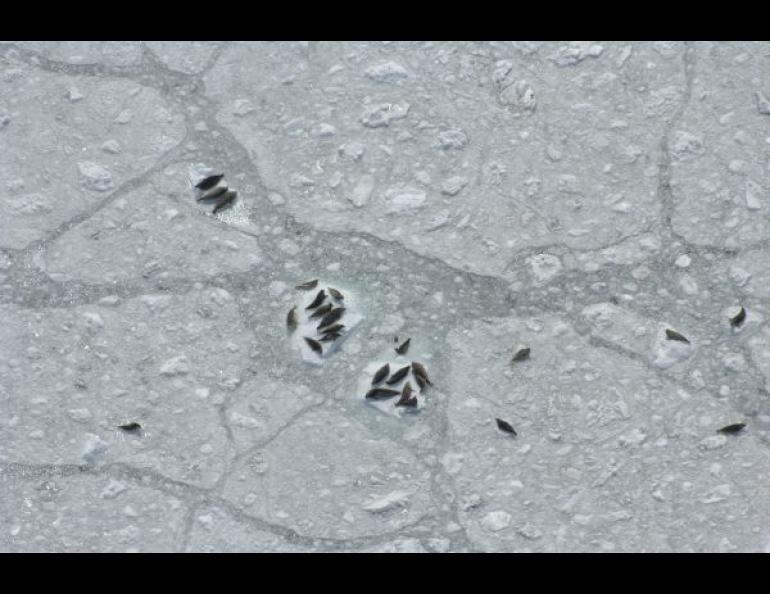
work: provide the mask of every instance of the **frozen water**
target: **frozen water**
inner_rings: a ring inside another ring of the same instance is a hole
[[[752,42],[45,42],[0,43],[0,551],[766,551],[770,545],[770,141],[770,45]],[[409,374],[418,407],[395,407],[396,398],[366,401],[373,373],[387,362],[394,372],[416,360],[424,364],[434,384],[421,391]],[[344,335],[316,356],[303,336],[320,337],[305,308],[319,290],[332,286],[345,294]],[[217,214],[192,185],[213,172],[239,196]],[[285,315],[296,304],[300,327],[289,333]],[[740,421],[747,427],[735,436],[717,430]],[[517,435],[497,430],[496,417],[511,423]],[[319,287],[303,293],[294,286],[318,278]],[[407,354],[393,351],[411,337]],[[511,360],[524,347],[530,357]],[[120,430],[135,421],[141,431]]]

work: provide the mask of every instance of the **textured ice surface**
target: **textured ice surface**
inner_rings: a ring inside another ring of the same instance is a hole
[[[0,551],[770,551],[770,242],[770,44],[753,42],[37,42],[0,42]],[[315,324],[287,334],[286,313],[329,285],[346,294],[345,336],[320,360],[301,339]],[[387,361],[393,370],[422,361],[435,385],[421,393],[417,410],[364,400],[374,372]],[[239,197],[215,215],[191,185],[215,171]],[[737,436],[716,431],[738,421],[748,424]],[[296,291],[295,284],[321,278],[316,291]],[[496,417],[511,423],[517,436],[497,430]],[[393,350],[407,338],[413,339],[407,355]],[[134,421],[142,430],[128,433],[117,427]],[[510,360],[524,346],[530,358]],[[743,305],[746,319],[731,323]]]
[[[134,185],[140,175],[158,166],[159,161],[184,138],[184,118],[158,90],[124,78],[101,78],[69,75],[65,68],[53,72],[4,58],[0,78],[0,105],[12,114],[10,122],[0,130],[0,248],[22,249],[31,242],[60,233],[80,216],[85,217],[94,206],[115,197]],[[70,94],[75,83],[82,98],[74,103]]]

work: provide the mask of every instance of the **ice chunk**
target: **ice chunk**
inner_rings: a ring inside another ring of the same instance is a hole
[[[361,506],[363,509],[372,513],[382,513],[406,506],[411,493],[404,491],[394,491],[384,496],[377,498],[370,502]]]
[[[81,178],[81,184],[87,189],[99,192],[105,192],[113,189],[113,182],[111,173],[104,167],[96,163],[90,161],[78,162],[78,166]]]
[[[670,367],[690,357],[693,352],[693,348],[692,344],[678,340],[672,340],[666,335],[666,330],[672,328],[667,325],[660,325],[652,347],[652,363],[657,367],[665,369]]]
[[[400,103],[385,103],[366,106],[362,114],[361,119],[364,126],[371,128],[388,127],[391,121],[406,118],[411,105],[405,101]]]
[[[370,66],[366,69],[365,74],[367,77],[377,82],[384,83],[393,83],[400,79],[406,78],[408,74],[407,70],[401,65],[393,61],[389,61]]]
[[[189,363],[187,357],[184,355],[180,355],[167,360],[160,368],[160,374],[167,376],[183,375],[189,373]]]
[[[487,530],[494,532],[498,532],[508,527],[511,522],[511,515],[507,512],[500,510],[487,513],[481,521],[481,525]]]
[[[408,187],[390,188],[385,193],[385,198],[388,204],[387,209],[387,214],[404,214],[418,209],[422,207],[426,200],[426,193],[421,190],[407,186]]]
[[[81,457],[84,462],[89,465],[95,464],[99,459],[109,448],[109,444],[101,439],[98,435],[92,434],[87,434],[85,443],[82,452]]]

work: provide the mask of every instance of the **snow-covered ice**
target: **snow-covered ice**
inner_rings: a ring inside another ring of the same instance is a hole
[[[443,552],[492,551],[770,551],[770,95],[768,45],[760,42],[162,42],[0,42],[0,551],[279,551]],[[419,405],[396,408],[397,399],[365,400],[374,373],[387,362],[393,372],[415,361],[424,364],[434,385],[421,390],[411,374],[392,387],[410,381]],[[303,337],[320,338],[306,307],[320,289],[342,291],[345,331],[318,356]],[[214,172],[239,196],[216,214],[192,186]],[[290,332],[286,314],[296,305],[300,324]],[[497,429],[498,417],[513,425],[517,435]],[[294,289],[310,279],[321,279],[313,291]],[[746,427],[735,433],[717,431],[740,422]],[[408,353],[394,352],[409,337]]]

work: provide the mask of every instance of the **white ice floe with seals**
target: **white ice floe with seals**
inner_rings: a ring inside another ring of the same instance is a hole
[[[685,360],[691,356],[694,351],[694,347],[689,338],[687,343],[681,340],[671,339],[667,334],[667,330],[673,330],[670,325],[660,324],[652,345],[652,364],[658,368],[665,369]]]
[[[232,225],[243,227],[249,227],[248,213],[242,204],[240,193],[228,186],[227,176],[222,172],[200,163],[188,165],[188,182],[191,195],[199,205],[208,207],[213,204],[212,214]],[[213,186],[201,190],[195,186],[206,178],[217,175],[223,175]],[[228,201],[227,199],[231,194],[235,195]],[[225,199],[224,203],[220,204],[221,199]]]
[[[426,407],[426,398],[417,382],[411,365],[413,361],[423,361],[427,358],[419,353],[419,349],[412,338],[408,353],[401,355],[395,353],[395,348],[398,344],[383,350],[380,356],[369,362],[363,369],[355,388],[356,398],[361,400],[388,415],[397,417],[418,412]],[[412,386],[412,394],[417,400],[417,406],[396,406],[407,382]],[[390,398],[378,399],[366,399],[366,393],[375,388],[382,388],[396,390],[400,393]],[[376,385],[372,385],[373,376],[387,363],[389,366],[389,375]],[[387,379],[406,366],[410,367],[409,371],[403,378],[391,385],[386,384]],[[433,386],[425,386],[426,390]],[[423,363],[427,369],[428,364]]]
[[[313,289],[303,292],[295,303],[296,309],[297,326],[293,330],[289,327],[290,339],[292,348],[299,351],[304,361],[311,364],[321,366],[336,352],[352,333],[353,329],[361,323],[365,317],[360,307],[355,293],[342,285],[323,282],[319,281]],[[320,342],[323,350],[321,354],[316,353],[308,344],[305,338],[310,338],[319,342],[323,335],[318,328],[323,317],[309,318],[315,310],[306,309],[313,301],[322,289],[326,295],[323,304],[331,303],[333,308],[344,307],[346,312],[335,323],[344,325],[339,337],[334,341]],[[333,298],[329,291],[329,287],[334,288],[342,293],[344,299],[338,301]]]

